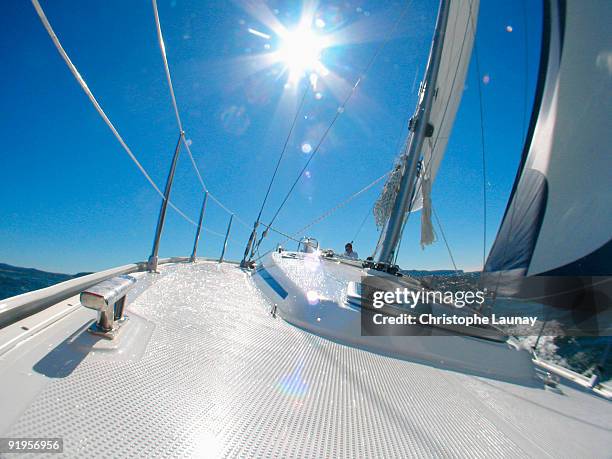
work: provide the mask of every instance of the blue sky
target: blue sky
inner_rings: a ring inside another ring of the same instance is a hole
[[[8,2],[0,19],[3,71],[0,75],[3,107],[0,127],[3,143],[0,189],[0,261],[60,272],[93,271],[148,258],[161,199],[136,169],[75,81],[50,41],[30,2]],[[195,159],[210,190],[249,225],[254,220],[290,124],[297,98],[306,83],[287,88],[287,73],[281,74],[282,62],[266,67],[259,55],[276,50],[283,44],[268,26],[245,7],[246,2],[159,0],[159,10],[178,104]],[[493,241],[515,176],[534,89],[540,45],[541,6],[539,2],[482,0],[477,38],[481,75],[477,75],[473,58],[463,99],[446,155],[433,188],[433,200],[459,268],[478,269],[482,264],[483,212],[478,79],[487,76],[483,89],[487,174],[487,250]],[[161,189],[163,185],[178,134],[157,42],[152,8],[149,1],[80,2],[72,0],[41,1],[62,44],[124,139]],[[291,234],[391,168],[416,101],[416,87],[424,71],[438,4],[435,0],[414,0],[397,30],[347,106],[274,225]],[[320,100],[309,93],[264,214],[264,222],[270,218],[308,157],[301,148],[304,143],[315,145],[340,103],[406,5],[405,1],[321,1],[318,5],[319,33],[337,32],[349,42],[323,50],[321,60],[331,74],[319,79]],[[382,183],[308,231],[325,246],[339,250],[352,239],[382,187]],[[419,245],[419,215],[406,228],[398,262],[405,268],[436,269],[452,267],[442,240],[422,251]],[[186,153],[182,152],[171,200],[196,221],[203,193]],[[189,255],[195,228],[170,209],[160,249],[160,256]],[[299,2],[268,1],[268,11],[289,29],[297,24],[301,10]],[[353,244],[361,256],[370,254],[379,237],[371,215]],[[210,201],[204,226],[224,234],[229,215]],[[239,260],[250,231],[235,221],[228,257]],[[198,254],[218,257],[223,239],[204,231]],[[248,28],[270,35],[270,40],[250,32]],[[278,240],[272,234],[268,247]]]

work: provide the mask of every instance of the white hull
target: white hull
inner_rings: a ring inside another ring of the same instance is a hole
[[[357,282],[368,273],[357,267],[307,254],[285,252],[268,254],[263,261],[259,271],[253,275],[253,280],[275,305],[280,316],[290,323],[326,338],[357,347],[431,365],[523,384],[532,385],[537,381],[530,353],[511,342],[500,342],[468,336],[452,336],[432,328],[429,332],[436,336],[361,336],[361,311],[347,302],[347,290],[349,282]],[[286,298],[282,298],[275,283],[287,292]]]

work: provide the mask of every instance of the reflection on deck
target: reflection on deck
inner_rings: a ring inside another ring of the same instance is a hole
[[[71,456],[104,457],[165,455],[264,456],[298,457],[499,456],[592,456],[607,454],[612,433],[612,411],[608,402],[564,386],[561,393],[504,383],[399,360],[335,343],[297,328],[270,314],[270,305],[241,269],[229,264],[199,263],[164,266],[152,283],[127,309],[143,326],[126,329],[116,350],[96,351],[97,342],[69,371],[50,373],[39,371],[45,361],[59,364],[58,355],[71,339],[76,343],[91,312],[81,308],[5,354],[0,362],[3,379],[0,404],[9,414],[0,424],[1,437],[63,437],[65,451]]]

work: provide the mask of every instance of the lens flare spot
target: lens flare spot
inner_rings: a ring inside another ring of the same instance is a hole
[[[304,265],[309,271],[314,272],[319,271],[321,262],[319,257],[320,253],[319,254],[318,249],[316,252],[310,253],[305,254],[304,261]]]
[[[490,76],[487,74],[485,74],[482,79],[483,83],[486,85],[490,83]]]
[[[315,291],[311,290],[307,292],[306,295],[307,300],[310,305],[315,305],[319,303],[319,294]]]
[[[305,154],[310,154],[312,151],[312,147],[310,143],[306,142],[304,142],[301,146],[301,151]]]
[[[318,75],[314,72],[310,74],[309,79],[310,83],[314,92],[317,88],[318,76]]]
[[[308,390],[308,385],[302,377],[303,364],[299,364],[290,374],[281,377],[277,384],[278,389],[285,395],[298,398],[304,396]]]
[[[232,105],[224,110],[221,114],[220,118],[224,128],[227,131],[238,136],[243,134],[247,130],[250,125],[250,119],[244,106],[238,106]]]
[[[506,27],[506,31],[509,33],[511,33],[513,31],[513,27],[511,25],[507,25]]]

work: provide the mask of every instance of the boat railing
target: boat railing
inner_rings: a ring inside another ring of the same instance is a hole
[[[72,279],[44,288],[17,295],[0,301],[0,328],[4,327],[43,310],[57,303],[80,293],[93,285],[113,277],[147,270],[147,262],[138,262],[86,275]],[[172,257],[158,260],[159,264],[186,262],[190,261],[190,257]]]
[[[130,148],[96,98],[91,87],[85,81],[82,75],[65,50],[38,0],[33,0],[33,4],[40,19],[54,45],[78,84],[87,96],[100,117],[108,127],[123,149],[137,168],[161,199],[160,209],[151,253],[145,266],[149,271],[156,271],[157,265],[161,262],[158,258],[158,254],[166,217],[167,208],[171,207],[183,219],[194,226],[196,230],[191,257],[192,262],[196,259],[200,232],[204,230],[219,237],[224,240],[221,253],[220,260],[224,259],[228,243],[231,239],[230,232],[233,220],[249,230],[249,225],[210,191],[205,184],[190,147],[191,141],[186,134],[186,129],[181,120],[179,108],[176,101],[166,54],[166,49],[163,39],[159,17],[155,3],[154,8],[160,53],[161,53],[177,124],[177,138],[165,186],[163,190],[158,186]],[[201,186],[203,199],[200,211],[199,221],[194,221],[184,212],[172,202],[171,197],[172,188],[178,161],[182,148],[186,151]],[[225,234],[219,233],[203,226],[203,219],[207,201],[212,199],[229,217],[229,222]],[[129,265],[131,269],[135,269],[133,265]]]

